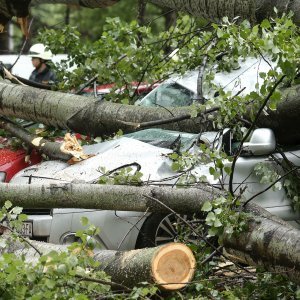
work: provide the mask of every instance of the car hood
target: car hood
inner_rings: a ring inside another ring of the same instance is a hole
[[[95,155],[87,159],[73,165],[60,161],[46,161],[23,170],[14,176],[10,183],[52,183],[56,182],[77,183],[96,183],[102,174],[100,170],[102,167],[107,171],[111,171],[121,167],[132,166],[134,172],[137,166],[140,165],[140,172],[143,174],[141,179],[146,182],[155,184],[163,181],[163,183],[173,183],[176,179],[177,173],[172,170],[172,162],[167,155],[173,152],[172,150],[155,146],[135,139],[123,137],[118,139],[83,147],[86,154]],[[197,173],[210,176],[209,171],[209,165],[197,167]],[[213,133],[203,137],[204,142],[209,142],[209,138],[215,136]]]
[[[20,172],[13,178],[11,182],[21,182],[25,183],[29,181],[32,182],[39,182],[44,183],[50,181],[93,183],[97,181],[102,174],[99,168],[104,168],[109,171],[125,166],[133,165],[133,170],[135,165],[140,165],[143,176],[142,180],[158,180],[172,176],[174,173],[171,169],[171,161],[167,158],[167,154],[171,153],[171,150],[154,146],[140,141],[124,137],[114,140],[84,147],[85,154],[95,155],[90,158],[73,165],[60,161],[47,161],[24,170]]]

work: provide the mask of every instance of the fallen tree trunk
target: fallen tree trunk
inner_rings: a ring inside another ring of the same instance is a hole
[[[160,288],[167,290],[177,290],[183,288],[192,280],[195,270],[195,259],[190,249],[185,245],[177,243],[171,243],[159,247],[134,250],[122,253],[115,251],[102,251],[95,254],[95,259],[102,262],[101,267],[105,272],[111,276],[113,281],[117,282],[129,287],[135,286],[137,282],[147,282],[154,283],[160,286]]]
[[[49,158],[62,160],[67,161],[72,158],[72,155],[62,152],[61,149],[62,144],[55,142],[50,142],[43,138],[29,133],[28,131],[4,118],[0,117],[0,127],[10,133],[14,136],[21,139],[24,142],[31,148],[33,148],[43,153],[49,157]]]
[[[0,205],[4,204],[6,200],[10,200],[14,205],[26,208],[78,208],[110,210],[137,211],[143,212],[147,210],[159,212],[170,212],[167,208],[152,200],[151,197],[157,198],[167,206],[172,208],[181,213],[189,212],[194,213],[199,212],[202,204],[208,200],[213,200],[216,196],[220,194],[219,190],[204,186],[198,189],[194,188],[190,188],[187,194],[186,189],[177,189],[147,186],[143,187],[107,185],[88,184],[52,184],[48,185],[28,184],[8,184],[0,183]]]
[[[164,7],[168,7],[179,11],[183,11],[191,15],[200,17],[214,21],[220,21],[223,17],[228,16],[230,21],[235,17],[240,17],[242,20],[247,19],[256,19],[259,21],[274,15],[274,8],[276,7],[279,14],[285,13],[291,11],[294,13],[294,22],[299,25],[300,23],[300,1],[298,0],[293,1],[287,0],[225,0],[213,0],[207,1],[201,0],[195,1],[175,0],[150,0],[150,2]]]
[[[91,8],[101,8],[111,6],[119,2],[121,0],[45,0],[33,0],[30,2],[34,5],[41,4],[46,4],[44,3],[51,4],[59,4],[74,5],[86,7]]]
[[[55,207],[94,208],[108,210],[115,210],[161,212],[168,212],[168,207],[177,212],[190,214],[199,212],[203,203],[220,195],[221,191],[209,187],[184,189],[153,187],[111,186],[87,185],[76,184],[58,185],[32,185],[0,184],[0,203],[2,204],[9,199],[13,204],[25,207],[48,208]],[[249,257],[246,262],[257,265],[263,265],[267,270],[283,272],[296,283],[300,283],[300,231],[255,205],[250,203],[247,207],[245,220],[249,225],[248,230],[241,232],[235,237],[224,235],[224,244],[226,248],[242,253]]]
[[[249,228],[245,231],[237,235],[229,236],[225,234],[223,238],[224,244],[228,257],[250,265],[264,267],[266,270],[287,276],[296,283],[300,285],[300,231],[278,218],[268,213],[260,207],[252,204],[246,206],[244,211],[251,214],[247,221]]]
[[[7,116],[15,117],[38,122],[48,125],[77,132],[88,135],[97,136],[108,135],[116,132],[121,129],[125,132],[130,132],[136,130],[136,124],[184,116],[191,114],[191,107],[170,108],[166,109],[161,107],[147,107],[117,104],[104,101],[92,100],[90,98],[69,94],[43,90],[11,84],[0,81],[0,114]],[[284,144],[296,144],[300,143],[300,133],[298,129],[300,126],[300,103],[299,99],[300,93],[300,84],[289,88],[285,89],[283,93],[283,99],[276,111],[268,111],[268,115],[263,114],[259,117],[258,124],[261,127],[267,127],[273,129],[279,143]],[[159,126],[162,128],[196,133],[213,129],[212,121],[206,119],[204,124],[201,117],[182,120],[166,124]]]
[[[221,20],[224,16],[228,16],[230,20],[237,16],[243,19],[248,19],[255,18],[260,21],[270,16],[274,15],[274,8],[276,7],[279,13],[291,11],[294,13],[294,22],[300,25],[300,1],[296,0],[292,1],[288,0],[275,0],[271,1],[267,0],[212,0],[208,1],[200,0],[196,1],[176,0],[149,0],[150,3],[156,4],[162,7],[168,7],[178,11],[182,11],[191,15],[204,18],[208,20],[217,21]],[[74,0],[70,1],[64,0],[32,0],[32,5],[44,3],[60,4],[75,4],[91,8],[99,8],[109,6],[121,1],[119,0],[94,0],[84,1]]]
[[[9,117],[16,117],[41,123],[63,129],[71,130],[83,134],[96,136],[107,135],[114,133],[121,129],[125,132],[135,131],[135,127],[131,125],[127,125],[125,122],[138,123],[156,120],[160,120],[184,114],[191,113],[191,108],[187,107],[183,108],[170,108],[169,110],[159,107],[144,107],[118,104],[91,99],[86,97],[63,93],[43,90],[11,84],[0,81],[0,114]],[[201,125],[200,118],[195,119],[186,120],[163,126],[164,128],[191,132],[198,132],[202,129],[207,129]]]
[[[160,289],[167,290],[178,290],[186,286],[193,278],[195,271],[195,259],[191,250],[183,244],[177,243],[170,243],[159,247],[149,248],[121,252],[123,251],[104,250],[93,253],[93,260],[100,262],[100,269],[104,270],[111,278],[112,282],[119,284],[121,286],[132,287],[136,286],[141,282],[148,282],[159,286]],[[25,255],[26,262],[36,264],[41,254],[46,255],[53,250],[58,252],[67,251],[68,246],[60,245],[56,245],[34,241],[30,241],[30,244],[35,247],[30,247],[25,243],[15,242],[9,241],[9,248],[1,248],[0,254],[9,253],[13,253],[18,256]],[[10,235],[4,234],[1,239],[9,240]]]

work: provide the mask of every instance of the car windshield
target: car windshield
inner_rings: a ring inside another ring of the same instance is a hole
[[[218,132],[204,132],[201,134],[196,134],[177,131],[158,129],[160,128],[151,128],[124,135],[124,137],[131,138],[153,145],[159,147],[165,148],[172,149],[180,147],[180,151],[185,151],[191,148],[194,144],[203,143],[209,146],[213,147],[217,149],[220,145],[218,142],[219,138],[221,137]]]
[[[138,104],[144,106],[168,106],[172,107],[177,106],[188,106],[192,104],[194,96],[193,92],[182,86],[177,83],[163,83],[158,87],[142,99]]]
[[[133,138],[137,140],[151,144],[159,147],[166,148],[172,148],[178,141],[183,149],[187,149],[198,139],[198,134],[194,134],[176,131],[158,129],[152,128],[154,129],[147,129],[124,135],[126,137]]]

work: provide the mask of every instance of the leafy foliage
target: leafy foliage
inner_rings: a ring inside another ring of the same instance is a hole
[[[295,211],[299,211],[300,207],[299,190],[300,192],[299,180],[298,167],[293,166],[293,164],[289,162],[289,168],[285,168],[287,167],[284,162],[281,167],[274,163],[266,162],[262,163],[256,165],[254,169],[256,175],[260,178],[260,182],[271,187],[275,191],[279,191],[283,188],[286,194],[291,200],[291,205]],[[293,169],[290,168],[292,164]]]
[[[141,185],[142,183],[142,179],[141,179],[143,175],[140,171],[135,169],[135,170],[131,167],[126,167],[118,168],[118,170],[114,171],[107,171],[104,167],[100,167],[99,170],[103,175],[100,176],[98,183],[100,184],[131,185]]]
[[[58,74],[61,82],[59,87],[62,89],[68,89],[79,86],[83,80],[87,80],[93,78],[96,74],[98,77],[98,82],[102,84],[109,83],[115,83],[114,91],[126,87],[122,95],[113,94],[113,97],[108,97],[109,100],[125,103],[132,103],[135,95],[134,91],[131,86],[131,82],[140,82],[145,81],[152,83],[166,77],[166,74],[172,74],[178,66],[163,50],[166,45],[171,44],[173,48],[178,46],[179,43],[189,39],[192,34],[187,31],[193,27],[190,18],[184,18],[178,21],[176,29],[172,28],[172,32],[162,32],[158,37],[153,35],[150,27],[140,27],[135,20],[128,24],[123,22],[118,18],[108,18],[104,27],[104,31],[99,39],[90,45],[82,42],[80,33],[73,27],[68,26],[59,31],[57,30],[47,30],[40,35],[40,41],[48,45],[54,53],[67,53],[69,57],[68,61],[64,62],[58,69]],[[178,41],[173,38],[171,34],[177,34],[184,37],[182,40]],[[76,70],[68,71],[68,67],[77,66]],[[181,71],[184,71],[183,65]]]
[[[158,37],[153,35],[150,28],[140,26],[135,22],[127,24],[117,18],[107,20],[103,33],[98,40],[90,44],[82,43],[81,34],[74,28],[69,26],[60,30],[47,30],[40,36],[40,40],[48,45],[54,53],[67,52],[70,58],[58,68],[61,83],[59,88],[68,90],[76,87],[96,75],[99,83],[115,83],[115,89],[128,87],[123,95],[113,94],[107,99],[123,103],[132,103],[134,99],[134,92],[130,87],[132,81],[146,81],[151,83],[163,79],[174,72],[183,73],[202,64],[204,57],[208,57],[204,85],[215,94],[205,104],[205,108],[219,107],[219,112],[215,121],[216,128],[232,127],[234,133],[243,137],[244,124],[237,118],[249,113],[254,120],[257,113],[280,78],[285,76],[282,86],[289,86],[298,83],[300,42],[299,29],[292,22],[289,14],[272,20],[266,20],[252,28],[247,20],[237,24],[225,18],[222,24],[211,24],[207,31],[197,28],[193,19],[185,16],[178,20],[177,24],[167,32],[162,32]],[[42,257],[37,267],[29,266],[21,259],[11,254],[3,256],[0,265],[2,271],[0,287],[9,296],[23,298],[44,296],[53,298],[59,295],[66,298],[85,299],[93,293],[105,294],[111,291],[107,286],[92,283],[83,286],[75,275],[85,275],[89,269],[89,276],[96,276],[107,280],[106,275],[97,271],[97,265],[89,258],[87,250],[95,246],[83,231],[78,234],[83,243],[71,246],[69,255],[64,254],[50,253],[50,257]],[[213,260],[197,269],[196,281],[185,291],[171,295],[169,299],[196,299],[201,292],[201,299],[268,299],[269,296],[281,299],[299,299],[299,291],[296,286],[276,274],[261,272],[253,273],[253,278],[224,285],[224,279],[216,275],[217,260]],[[238,67],[241,62],[249,56],[259,58],[272,66],[268,72],[256,74],[263,80],[263,84],[257,84],[254,90],[245,95],[235,95],[212,83],[219,70],[228,71]],[[213,151],[202,144],[196,156],[189,153],[172,153],[169,157],[173,160],[172,170],[182,172],[181,184],[192,184],[206,180],[189,171],[196,163],[210,163],[209,174],[217,181],[226,175],[230,176],[232,171],[223,161],[233,159],[219,151]],[[206,224],[210,227],[209,236],[233,234],[242,230],[247,226],[238,210],[240,196],[231,195],[227,198],[220,197],[203,205],[202,210],[207,213]],[[129,184],[141,184],[141,173],[127,166],[113,176],[104,169],[100,170],[104,175],[100,177],[100,183]],[[134,299],[147,298],[156,294],[156,287],[143,286],[135,288],[130,295],[117,295],[113,297]],[[264,165],[258,165],[255,170],[265,184],[279,179],[278,174]],[[282,97],[279,89],[272,93],[266,107],[272,110],[276,108]],[[298,201],[298,190],[288,178],[284,185],[290,196]],[[203,261],[210,256],[205,248],[192,245],[193,250],[198,254],[198,261]],[[179,49],[174,60],[164,50],[167,43],[172,49]],[[203,105],[194,104],[194,115],[204,110]],[[79,258],[71,253],[78,247],[81,249]],[[90,227],[89,234],[96,234],[97,229]],[[283,185],[279,182],[273,187],[279,189]],[[76,69],[71,72],[67,68],[77,65]],[[17,214],[18,208],[10,214]],[[17,292],[15,286],[21,287]],[[30,275],[24,279],[24,274]]]

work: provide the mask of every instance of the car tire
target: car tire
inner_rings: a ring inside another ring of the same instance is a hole
[[[153,213],[146,219],[140,230],[137,240],[136,245],[136,249],[149,247],[153,247],[165,244],[171,242],[181,242],[191,243],[199,241],[199,235],[195,234],[188,225],[183,222],[181,218],[182,218],[192,225],[195,229],[200,227],[201,224],[202,230],[198,231],[200,235],[205,233],[207,229],[205,225],[205,217],[202,215],[180,215],[180,217],[173,213],[167,214]]]

